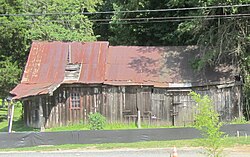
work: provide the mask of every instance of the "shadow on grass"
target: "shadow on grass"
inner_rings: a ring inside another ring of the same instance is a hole
[[[0,108],[0,111],[7,112],[9,110],[6,108]]]
[[[7,120],[7,116],[5,115],[0,115],[0,123]]]

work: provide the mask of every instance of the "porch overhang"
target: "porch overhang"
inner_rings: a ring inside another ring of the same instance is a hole
[[[46,83],[36,84],[32,84],[20,83],[22,84],[18,84],[10,93],[15,96],[13,98],[14,100],[18,100],[27,97],[39,95],[50,94],[48,95],[53,95],[53,91],[55,91],[60,85],[60,83]]]

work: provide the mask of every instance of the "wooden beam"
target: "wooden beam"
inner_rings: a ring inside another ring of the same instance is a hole
[[[141,114],[139,109],[138,108],[137,115],[137,128],[139,128],[140,130],[141,126]]]
[[[39,97],[39,121],[40,131],[43,132],[45,131],[44,123],[45,121],[43,115],[43,110],[42,101],[42,97]]]
[[[8,124],[8,132],[11,133],[12,131],[12,126],[14,111],[14,105],[11,100],[10,102],[9,100],[8,105],[9,107],[10,105],[9,110],[11,111],[7,111],[10,113],[10,118]]]

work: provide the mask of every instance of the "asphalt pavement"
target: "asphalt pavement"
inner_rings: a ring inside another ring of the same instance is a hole
[[[172,150],[170,149],[118,149],[116,150],[85,150],[63,151],[63,150],[47,152],[0,152],[0,157],[155,157],[169,157]],[[181,157],[206,157],[204,156],[206,155],[202,154],[202,150],[197,148],[183,148],[178,150],[178,156]],[[228,151],[229,150],[225,151],[225,155],[228,157],[250,157],[250,152],[242,152]]]

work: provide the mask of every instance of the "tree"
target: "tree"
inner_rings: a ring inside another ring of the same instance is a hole
[[[17,62],[12,62],[12,61],[11,57],[2,57],[0,63],[0,85],[1,89],[0,94],[0,98],[5,98],[9,95],[9,91],[17,84],[20,77],[21,71],[18,67]]]
[[[249,119],[250,105],[249,107],[250,97],[249,79],[250,65],[250,45],[249,18],[241,15],[249,14],[250,6],[246,6],[244,7],[229,7],[225,8],[217,7],[209,9],[205,8],[197,12],[196,15],[200,16],[204,16],[204,18],[200,18],[193,20],[189,22],[183,22],[179,24],[179,29],[184,32],[189,32],[193,34],[197,39],[197,45],[199,45],[201,51],[198,59],[197,57],[193,65],[193,67],[199,70],[206,70],[206,66],[215,66],[219,64],[227,64],[235,67],[239,70],[234,74],[240,76],[241,80],[244,84],[244,92],[246,96],[246,105],[244,108],[244,112],[245,116]],[[211,0],[201,0],[196,2],[196,5],[201,7],[212,6],[223,6],[244,4],[248,4],[250,1],[248,0],[229,0],[225,1]],[[180,0],[174,0],[178,2],[183,2]]]
[[[0,70],[4,73],[8,73],[8,77],[5,78],[19,79],[17,74],[5,70],[9,66],[17,69],[17,71],[24,68],[31,44],[32,40],[47,40],[51,41],[55,40],[64,41],[92,41],[97,40],[92,28],[93,24],[87,16],[80,14],[86,11],[91,12],[95,11],[96,5],[101,4],[102,0],[14,0],[8,1],[4,0],[0,0],[0,22],[1,20],[0,29],[0,56],[3,56],[1,62],[2,65]],[[6,79],[2,85],[7,86],[0,89],[0,92],[5,93],[13,87],[13,83],[17,83],[17,80]]]
[[[0,14],[4,15],[6,16],[0,16],[1,23],[0,28],[0,54],[6,56],[12,56],[12,59],[20,64],[20,67],[23,67],[26,60],[27,56],[32,40],[46,40],[53,41],[51,40],[68,41],[91,41],[96,40],[92,27],[92,23],[87,16],[81,14],[82,12],[87,11],[91,12],[95,11],[96,5],[101,3],[101,0],[60,0],[62,1],[54,0],[14,0],[10,1],[0,0],[0,7],[1,5]]]
[[[26,5],[26,10],[31,13],[36,13],[42,16],[32,16],[32,22],[30,26],[30,30],[27,33],[29,39],[36,40],[47,40],[52,41],[50,40],[69,41],[92,41],[97,40],[92,29],[92,22],[88,18],[88,17],[80,13],[87,11],[91,11],[89,12],[95,11],[95,5],[101,2],[100,0],[90,0],[86,1],[78,0],[60,0],[62,1],[54,0],[46,1],[48,0],[34,1],[30,0]]]
[[[220,126],[221,128],[222,124],[219,120],[219,115],[215,110],[214,106],[211,99],[207,95],[203,96],[194,92],[191,92],[190,94],[192,98],[197,104],[197,105],[196,109],[198,113],[195,116],[195,128],[201,131],[201,133],[204,139],[200,139],[200,140],[205,147],[206,151],[206,154],[210,157],[220,157],[222,153],[223,149],[222,148],[222,141],[224,140],[223,135],[224,133],[220,131]]]
[[[103,25],[96,23],[95,26],[95,31],[99,33],[101,37],[99,39],[109,40],[111,45],[151,45],[155,46],[166,45],[192,45],[196,43],[195,39],[191,33],[187,31],[181,31],[177,28],[182,21],[172,21],[156,20],[152,20],[152,18],[163,18],[177,16],[175,17],[189,15],[194,11],[176,12],[178,11],[164,12],[132,12],[122,13],[119,11],[144,10],[149,10],[173,8],[177,7],[175,6],[171,0],[129,0],[125,1],[117,0],[111,0],[109,1],[105,1],[103,7],[99,8],[99,11],[105,11],[107,8],[107,6],[113,6],[108,10],[114,10],[115,12],[110,18],[112,18],[112,21],[110,25]],[[179,7],[193,7],[194,5],[189,1],[183,1],[183,3],[179,4]],[[151,19],[148,21],[144,20],[138,21],[120,20],[123,19],[135,19],[138,18],[146,18]],[[105,32],[109,32],[108,34]]]
[[[25,22],[25,18],[21,16],[0,16],[0,22],[1,20],[0,29],[0,56],[4,56],[9,57],[11,56],[11,58],[14,62],[17,61],[18,65],[21,67],[23,67],[26,60],[27,55],[28,51],[28,44],[30,44],[30,42],[26,37],[26,33],[29,28],[29,24]],[[23,12],[22,5],[22,1],[20,0],[16,0],[10,1],[0,0],[0,14],[15,14]]]

